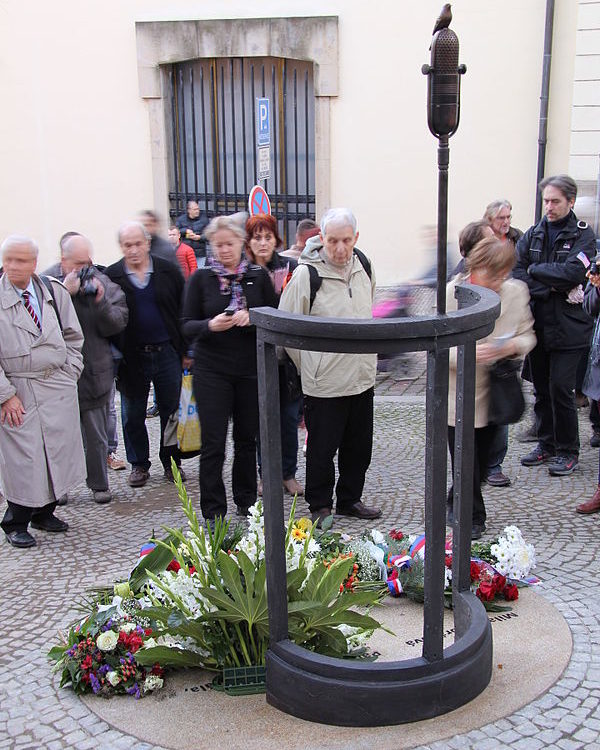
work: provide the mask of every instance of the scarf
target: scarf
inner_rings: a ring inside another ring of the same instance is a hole
[[[208,265],[215,273],[219,279],[220,291],[222,295],[231,295],[230,306],[233,306],[236,310],[246,309],[246,302],[241,284],[242,279],[249,267],[249,262],[243,255],[236,269],[232,272],[228,270],[211,254],[208,260]]]

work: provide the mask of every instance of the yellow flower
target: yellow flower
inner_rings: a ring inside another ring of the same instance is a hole
[[[312,523],[310,519],[304,517],[295,522],[295,527],[304,531],[309,531],[312,527]]]
[[[306,539],[307,535],[306,533],[299,528],[293,528],[291,534],[292,538],[296,540],[302,540]]]

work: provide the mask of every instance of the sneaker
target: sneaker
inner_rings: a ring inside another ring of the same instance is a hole
[[[157,417],[159,414],[159,410],[157,405],[154,405],[148,409],[146,413],[146,418],[150,418]]]
[[[521,460],[521,464],[524,466],[533,466],[540,465],[549,461],[554,458],[554,454],[548,451],[538,444],[532,451],[524,456]]]
[[[112,499],[112,493],[108,490],[103,491],[95,490],[93,492],[93,500],[98,504],[105,504],[110,503]]]
[[[109,468],[115,471],[127,469],[127,465],[125,461],[119,458],[116,453],[112,452],[107,457],[107,464]]]
[[[132,487],[140,487],[144,486],[147,482],[149,478],[150,474],[148,470],[146,470],[139,466],[133,466],[130,474],[128,478],[128,484]]]
[[[304,496],[304,489],[301,484],[297,481],[295,477],[291,478],[283,481],[283,486],[287,494],[294,496]]]
[[[590,440],[590,446],[594,448],[599,448],[600,446],[600,428],[593,428],[593,432],[591,437]]]
[[[494,487],[503,487],[510,486],[511,482],[510,478],[505,475],[501,472],[496,472],[489,475],[486,479],[487,484]]]
[[[563,476],[570,475],[574,470],[578,468],[578,456],[573,454],[563,454],[555,457],[552,461],[548,463],[548,471],[551,476]]]

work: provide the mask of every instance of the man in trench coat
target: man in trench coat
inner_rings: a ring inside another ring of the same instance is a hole
[[[4,272],[0,282],[0,490],[8,506],[0,524],[9,543],[16,547],[31,547],[37,543],[27,530],[28,526],[50,532],[65,532],[69,526],[55,516],[56,499],[86,479],[86,468],[79,424],[77,382],[83,368],[82,354],[83,335],[69,294],[59,281],[50,281],[53,295],[35,273],[38,251],[37,245],[28,238],[14,235],[7,238],[0,247]]]

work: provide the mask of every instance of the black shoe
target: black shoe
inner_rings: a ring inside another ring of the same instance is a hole
[[[245,506],[236,506],[236,515],[240,517],[249,517],[250,513],[250,508]]]
[[[374,520],[382,516],[382,510],[370,507],[363,504],[361,500],[346,508],[341,509],[337,506],[336,510],[336,514],[339,515],[354,517],[365,520]]]
[[[590,439],[590,446],[594,448],[599,448],[600,446],[600,428],[594,428],[593,433]]]
[[[14,531],[6,533],[6,539],[8,543],[17,548],[27,548],[35,546],[37,543],[34,537],[26,531]]]
[[[154,405],[146,411],[146,418],[153,418],[159,415],[159,411],[158,406]]]
[[[41,518],[36,520],[34,519],[31,520],[31,526],[36,529],[55,533],[62,532],[66,532],[69,528],[68,524],[52,514],[51,516]]]
[[[311,520],[314,525],[318,528],[322,528],[322,522],[327,518],[332,515],[332,509],[328,507],[324,507],[315,511],[311,513]]]
[[[573,454],[569,455],[557,455],[552,461],[548,463],[548,471],[551,476],[563,476],[570,475],[574,470],[578,468],[578,456]]]
[[[473,523],[472,527],[471,538],[473,540],[477,540],[481,538],[486,529],[485,523]]]
[[[63,506],[67,505],[68,499],[68,494],[65,493],[65,494],[58,498],[57,501],[57,505],[59,506]]]
[[[164,469],[164,478],[173,483],[174,483],[174,476],[171,467],[169,467]],[[177,466],[180,476],[182,482],[185,482],[187,480],[187,476],[181,466]]]
[[[132,466],[132,470],[127,480],[128,484],[132,487],[140,487],[144,486],[147,482],[150,476],[149,470],[144,469],[140,466]]]
[[[535,466],[540,465],[554,459],[554,454],[548,451],[538,444],[532,451],[524,456],[521,460],[521,464],[524,466]]]
[[[454,521],[453,506],[447,505],[446,508],[446,519],[447,525],[453,525]]]
[[[496,487],[503,487],[510,486],[511,482],[510,478],[505,475],[501,472],[496,472],[489,475],[485,481],[491,486]]]

